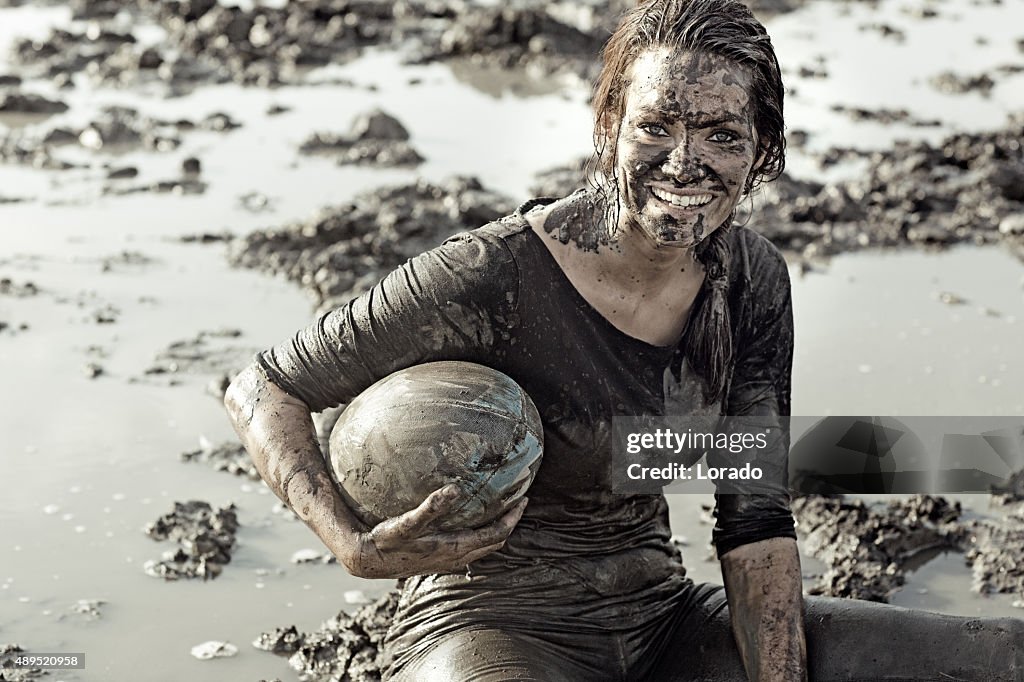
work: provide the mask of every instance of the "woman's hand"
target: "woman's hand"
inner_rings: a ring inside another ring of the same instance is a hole
[[[382,522],[367,532],[358,534],[354,542],[346,544],[337,555],[339,559],[352,575],[367,578],[398,578],[421,574],[457,572],[463,570],[465,566],[501,548],[521,517],[528,500],[523,498],[503,515],[488,525],[473,530],[441,531],[432,528],[433,522],[454,511],[460,497],[458,486],[451,484],[433,492],[416,508],[399,516]]]

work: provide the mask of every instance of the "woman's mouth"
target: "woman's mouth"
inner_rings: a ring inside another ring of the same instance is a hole
[[[712,201],[713,195],[709,193],[686,194],[684,195],[676,194],[654,187],[650,187],[652,194],[661,201],[674,207],[679,208],[694,208],[706,205]]]

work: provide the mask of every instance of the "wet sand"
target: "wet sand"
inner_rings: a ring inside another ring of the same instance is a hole
[[[0,134],[43,135],[54,128],[83,129],[107,106],[129,106],[151,119],[198,121],[222,111],[242,125],[233,130],[173,128],[178,146],[134,144],[122,149],[76,143],[52,147],[51,157],[84,167],[52,171],[10,160],[0,168],[0,278],[12,282],[0,296],[0,367],[4,384],[0,453],[5,491],[0,507],[0,643],[17,643],[31,651],[86,651],[88,668],[43,679],[120,680],[152,680],[297,679],[285,661],[250,646],[259,633],[292,624],[309,633],[362,593],[372,599],[392,583],[351,578],[337,565],[291,563],[297,550],[320,548],[315,536],[280,510],[263,484],[180,459],[180,454],[233,438],[215,393],[224,376],[310,320],[317,301],[286,279],[230,267],[222,237],[284,227],[380,186],[468,175],[515,204],[527,198],[537,172],[571,162],[590,149],[587,89],[576,72],[526,67],[515,72],[469,61],[405,65],[392,47],[374,48],[346,63],[313,68],[296,84],[274,88],[203,82],[174,97],[143,83],[95,84],[82,72],[66,90],[49,79],[27,76],[19,89],[68,104],[66,114],[0,114]],[[797,343],[794,376],[795,414],[1022,414],[1020,347],[1024,317],[1024,266],[1005,246],[962,246],[939,252],[919,248],[812,257],[792,254]],[[886,149],[899,137],[936,143],[954,132],[996,129],[1024,105],[1023,75],[997,66],[1024,63],[1013,5],[887,2],[875,4],[814,2],[768,22],[793,93],[786,102],[789,133],[807,132],[805,145],[790,144],[793,177],[818,180],[857,176],[863,159],[821,168],[821,157],[829,148]],[[239,527],[229,561],[215,580],[164,582],[146,575],[142,566],[173,546],[145,536],[144,527],[186,499],[237,505]],[[299,147],[315,132],[345,133],[357,115],[377,107],[393,114],[410,133],[409,143],[425,161],[415,168],[341,165],[330,155],[304,156]],[[1012,595],[974,595],[963,555],[951,551],[914,568],[891,602],[959,614],[1021,615]],[[683,556],[694,579],[720,580],[701,507],[710,499],[674,495],[670,500],[674,531],[688,541]],[[15,36],[46,37],[50,25],[88,31],[88,22],[71,23],[67,6],[0,7],[0,55],[6,55]],[[944,72],[992,75],[991,89],[950,95],[928,80]],[[208,640],[226,640],[239,648],[233,658],[200,662],[189,649]],[[838,106],[908,111],[903,119],[887,124],[831,109]],[[984,494],[961,498],[971,516],[999,516]],[[142,43],[160,45],[161,29],[144,23],[135,29]],[[824,567],[807,557],[808,586]],[[202,162],[193,178],[182,167],[192,157]],[[0,77],[20,69],[0,56]],[[80,613],[80,599],[104,602]],[[110,179],[111,171],[130,167],[137,172]],[[940,121],[938,126],[912,126],[912,119]]]

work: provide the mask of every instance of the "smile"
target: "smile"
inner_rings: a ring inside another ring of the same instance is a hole
[[[651,192],[659,199],[674,206],[683,208],[704,206],[712,201],[714,195],[707,193],[680,195],[671,193],[667,191],[659,189],[655,187],[651,187]]]

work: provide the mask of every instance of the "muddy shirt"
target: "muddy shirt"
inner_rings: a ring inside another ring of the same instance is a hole
[[[663,495],[612,494],[611,419],[619,415],[700,414],[788,414],[792,349],[792,328],[788,272],[782,257],[767,240],[744,228],[734,229],[730,297],[736,362],[723,405],[705,405],[699,380],[683,359],[686,337],[672,347],[654,346],[619,331],[578,293],[523,215],[542,200],[534,200],[506,218],[452,238],[439,247],[410,260],[367,293],[329,313],[288,342],[259,355],[257,360],[273,382],[317,411],[347,402],[380,378],[410,365],[441,360],[462,360],[484,364],[507,374],[529,393],[541,415],[545,431],[544,456],[523,517],[503,549],[472,566],[484,573],[555,561],[575,572],[601,595],[629,594],[682,572],[678,552],[671,547],[667,505]],[[787,496],[751,497],[719,496],[714,537],[719,554],[740,545],[772,537],[795,537]]]

